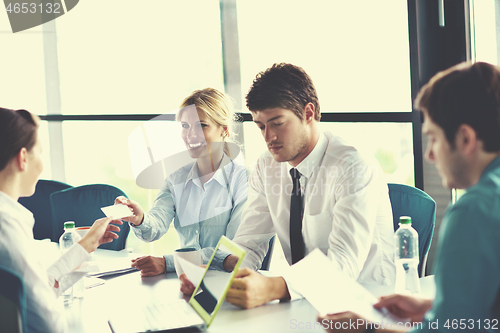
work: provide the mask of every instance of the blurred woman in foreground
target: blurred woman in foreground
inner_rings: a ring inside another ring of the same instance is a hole
[[[85,237],[75,244],[47,269],[42,264],[37,252],[36,242],[33,237],[34,218],[32,213],[16,201],[22,196],[30,196],[34,193],[36,184],[43,169],[42,156],[42,148],[38,135],[39,118],[25,110],[13,110],[0,108],[0,265],[17,273],[23,279],[26,297],[26,311],[27,331],[32,332],[63,332],[67,330],[62,307],[62,301],[58,303],[56,299],[66,289],[76,282],[79,278],[70,276],[61,283],[61,278],[70,273],[87,259],[94,250],[101,244],[110,242],[118,237],[119,227],[109,223],[122,224],[122,221],[105,218],[96,221]]]

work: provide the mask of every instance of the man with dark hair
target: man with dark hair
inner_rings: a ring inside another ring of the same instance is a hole
[[[277,233],[288,263],[292,264],[300,260],[315,248],[319,248],[344,272],[356,280],[367,283],[392,284],[394,280],[392,212],[388,195],[388,188],[381,169],[377,162],[363,158],[356,149],[330,133],[321,133],[318,127],[320,117],[318,97],[311,79],[302,68],[289,64],[277,64],[258,74],[247,96],[247,106],[252,112],[253,120],[260,129],[269,151],[261,156],[249,181],[248,200],[234,242],[244,248],[247,252],[243,265],[247,267],[239,271],[226,297],[227,302],[246,308],[258,306],[275,299],[285,300],[296,297],[283,277],[266,277],[254,271],[259,269],[267,251],[270,238]],[[223,262],[224,269],[231,271],[235,264],[235,256],[227,256]],[[187,293],[193,291],[184,284],[182,290]]]
[[[254,81],[252,86],[246,97],[248,109],[253,112],[278,107],[293,111],[300,120],[304,120],[304,107],[310,102],[314,107],[314,120],[319,121],[321,117],[319,102],[313,82],[306,72],[301,68],[290,64],[282,63],[280,64],[275,64],[264,72],[259,73]]]
[[[466,193],[452,206],[447,208],[441,227],[435,272],[436,296],[433,301],[410,296],[394,295],[382,298],[374,307],[387,309],[402,318],[409,318],[414,322],[423,322],[418,331],[427,332],[465,330],[477,332],[488,332],[500,329],[500,134],[500,68],[486,63],[463,63],[435,75],[422,89],[416,98],[415,105],[424,114],[423,132],[429,139],[425,158],[436,164],[445,188],[467,189]],[[361,318],[352,312],[332,315],[320,319],[334,322],[355,321]],[[400,332],[382,327],[374,331]],[[366,331],[364,325],[357,332]]]

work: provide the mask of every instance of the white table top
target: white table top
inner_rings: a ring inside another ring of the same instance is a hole
[[[75,298],[73,304],[64,306],[70,333],[90,333],[111,332],[108,323],[108,318],[113,311],[126,311],[133,316],[135,309],[150,302],[184,298],[179,290],[180,284],[175,273],[169,273],[151,277],[141,278],[139,271],[106,278],[106,284],[85,290],[84,298],[80,299]],[[244,310],[227,303],[223,304],[208,332],[225,332],[229,333],[242,332],[321,332],[318,327],[314,328],[318,312],[304,299],[289,302],[280,303],[276,301],[253,309]],[[98,249],[94,254],[95,260],[119,258],[130,258],[138,256],[122,252]],[[426,277],[421,279],[422,295],[426,297],[434,297],[434,277]],[[366,286],[367,289],[377,296],[392,294],[393,288],[386,286]]]

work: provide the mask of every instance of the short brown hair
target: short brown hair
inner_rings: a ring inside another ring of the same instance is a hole
[[[450,145],[454,148],[456,134],[460,125],[467,124],[475,130],[478,138],[483,142],[485,151],[492,152],[500,150],[500,68],[484,62],[472,63],[461,63],[437,74],[426,84],[422,88],[416,98],[414,104],[415,108],[423,111],[425,116],[429,116],[432,121],[442,128]]]
[[[248,109],[253,112],[279,107],[293,111],[299,119],[304,120],[304,108],[309,103],[313,103],[315,110],[315,120],[319,121],[321,117],[319,102],[314,84],[308,74],[300,67],[291,64],[283,63],[279,63],[258,74],[254,80],[252,85],[246,97],[246,104]]]
[[[29,152],[35,144],[37,139],[38,117],[25,110],[15,110],[0,108],[0,171],[4,169],[12,158],[17,155],[22,148],[26,148]]]

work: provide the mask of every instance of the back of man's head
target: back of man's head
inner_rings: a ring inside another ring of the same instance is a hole
[[[320,107],[316,91],[313,82],[307,73],[300,67],[284,63],[274,65],[263,72],[258,73],[246,97],[246,104],[248,109],[253,112],[265,110],[271,108],[281,108],[291,110],[302,120],[304,119],[304,109],[307,103],[313,103],[315,110],[315,120],[319,121],[321,116],[320,111]]]
[[[474,64],[468,63],[463,63],[450,68],[435,75],[427,84],[423,86],[415,101],[415,108],[419,109],[435,123],[442,128],[450,145],[454,147],[456,133],[460,125],[467,124],[475,130],[479,139],[483,142],[485,151],[490,152],[500,151],[500,68],[486,63],[479,62]]]

